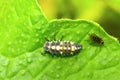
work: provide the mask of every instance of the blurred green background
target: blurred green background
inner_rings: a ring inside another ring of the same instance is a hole
[[[42,11],[43,10],[45,15],[47,16],[48,20],[57,19],[65,18],[68,19],[87,19],[92,20],[100,24],[107,32],[108,33],[113,36],[119,39],[120,41],[120,0],[38,0],[39,5],[42,7]]]

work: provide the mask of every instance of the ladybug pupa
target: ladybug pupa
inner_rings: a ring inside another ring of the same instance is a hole
[[[44,44],[44,49],[45,51],[50,53],[52,55],[57,55],[66,56],[73,55],[77,53],[82,49],[82,45],[75,42],[69,41],[62,41],[62,39],[57,41],[55,38],[53,41],[51,41],[47,40]]]

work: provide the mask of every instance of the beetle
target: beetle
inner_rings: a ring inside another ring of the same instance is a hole
[[[105,44],[103,43],[105,42],[101,39],[103,38],[101,38],[95,34],[93,33],[91,34],[89,34],[89,36],[91,39],[93,41],[101,45]]]

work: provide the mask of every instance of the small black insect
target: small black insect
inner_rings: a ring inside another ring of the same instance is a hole
[[[47,53],[48,52],[53,55],[57,55],[66,56],[73,55],[79,52],[80,49],[82,49],[82,45],[79,44],[74,42],[68,41],[63,41],[59,40],[59,41],[54,40],[52,41],[46,41],[44,44],[44,49]]]
[[[101,45],[105,44],[103,43],[105,42],[101,39],[103,38],[98,37],[96,34],[92,33],[93,34],[89,34],[90,37],[92,41],[93,41]]]

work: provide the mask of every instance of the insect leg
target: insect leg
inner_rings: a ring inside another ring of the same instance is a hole
[[[62,34],[60,41],[62,41],[64,36]]]
[[[56,41],[56,35],[55,33],[53,37],[54,41]]]
[[[54,41],[56,41],[56,36],[58,33],[59,32],[55,32],[53,36]]]
[[[46,51],[42,49],[41,51],[41,55],[46,55],[47,52]]]
[[[46,41],[50,41],[46,36],[45,39]]]

